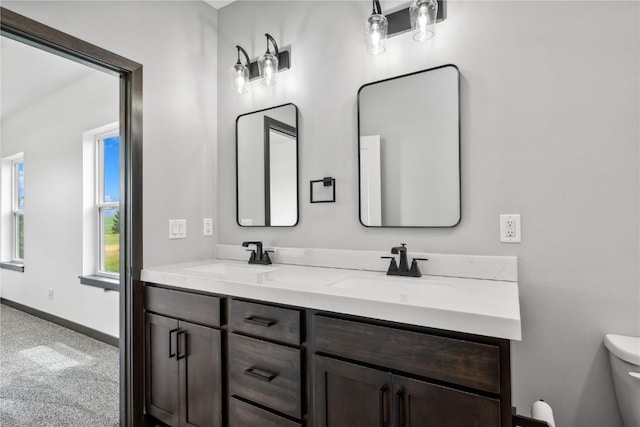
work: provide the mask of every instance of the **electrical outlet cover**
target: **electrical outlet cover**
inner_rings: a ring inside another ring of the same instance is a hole
[[[521,229],[520,214],[500,214],[500,242],[509,243],[517,243],[521,242]]]

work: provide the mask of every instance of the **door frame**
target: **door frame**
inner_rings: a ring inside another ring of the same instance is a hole
[[[119,77],[120,81],[120,131],[122,146],[120,157],[121,167],[120,201],[121,223],[120,248],[120,302],[119,306],[120,332],[119,342],[120,356],[120,425],[125,427],[141,425],[143,420],[144,384],[143,356],[144,344],[143,290],[140,278],[143,263],[142,220],[143,207],[142,198],[142,65],[4,8],[0,6],[0,34],[7,37]]]

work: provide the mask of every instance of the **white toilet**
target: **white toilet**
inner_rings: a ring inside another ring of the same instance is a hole
[[[625,427],[636,427],[640,426],[640,338],[620,335],[606,334],[604,342],[606,347],[609,351],[609,356],[616,395],[619,407]]]

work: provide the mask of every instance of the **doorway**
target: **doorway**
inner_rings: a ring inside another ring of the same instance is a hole
[[[119,304],[120,402],[120,426],[136,426],[142,418],[143,411],[142,386],[143,317],[142,306],[143,298],[140,277],[142,266],[142,65],[3,8],[0,8],[0,33],[4,36],[111,74],[119,78],[119,128],[121,149],[120,154],[120,191],[119,214],[120,228],[119,287]]]

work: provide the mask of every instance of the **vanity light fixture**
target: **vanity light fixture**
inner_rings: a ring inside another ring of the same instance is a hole
[[[364,30],[367,49],[367,54],[376,55],[385,52],[385,41],[387,37],[388,23],[387,18],[382,14],[379,0],[372,0],[373,8],[372,13],[366,21]]]
[[[386,49],[384,45],[384,40],[388,37],[404,33],[411,30],[413,33],[413,39],[417,41],[423,41],[428,40],[434,36],[434,24],[446,19],[446,0],[413,0],[409,8],[402,9],[385,16],[382,14],[379,0],[373,0],[374,7],[373,12],[365,24],[365,36],[368,53],[373,54],[383,53]]]
[[[276,74],[280,71],[286,70],[290,68],[290,52],[286,50],[280,51],[273,37],[269,34],[265,34],[267,41],[267,52],[255,61],[251,62],[247,53],[242,47],[236,46],[238,53],[238,59],[236,64],[232,67],[230,71],[232,83],[236,92],[241,94],[246,92],[249,88],[249,82],[261,78],[262,82],[267,85],[273,85],[276,81]],[[242,53],[246,61],[246,65],[242,64],[240,53]],[[272,54],[269,47],[269,41],[272,44],[275,52]]]
[[[266,85],[274,85],[276,82],[276,75],[279,68],[278,66],[279,62],[278,58],[279,52],[278,47],[272,36],[267,33],[265,35],[267,42],[267,51],[260,57],[258,61],[259,73],[261,78],[261,82]],[[269,42],[272,43],[275,51],[275,55],[270,52],[269,47]]]
[[[238,45],[236,46],[238,55],[237,63],[230,69],[230,75],[235,91],[240,94],[248,92],[249,82],[249,68],[250,62],[247,53],[241,46]],[[241,51],[245,58],[246,64],[247,65],[243,65],[240,58]]]

